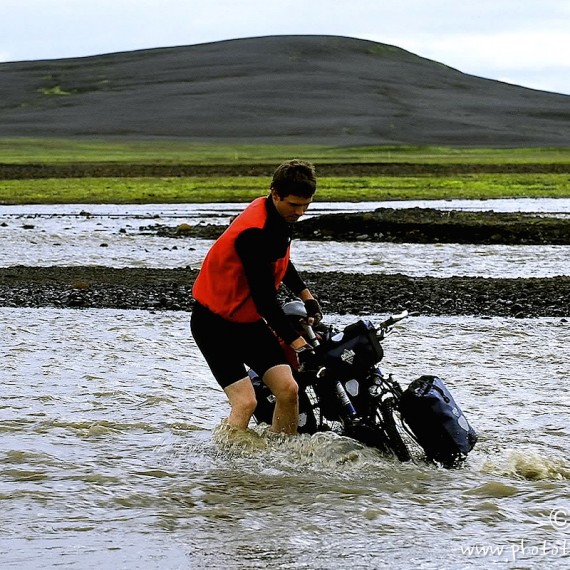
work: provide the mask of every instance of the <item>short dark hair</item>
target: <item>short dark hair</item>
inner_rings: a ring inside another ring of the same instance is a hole
[[[316,179],[315,168],[310,162],[294,159],[285,162],[278,166],[274,172],[271,184],[271,189],[275,190],[280,197],[284,198],[289,195],[299,196],[307,198],[311,198],[316,190]]]

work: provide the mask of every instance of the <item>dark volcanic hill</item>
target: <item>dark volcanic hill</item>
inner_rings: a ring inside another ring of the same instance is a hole
[[[388,144],[482,146],[568,146],[570,142],[570,96],[538,91],[475,77],[392,46],[350,38],[321,36],[273,36],[180,47],[129,52],[75,59],[6,63],[0,65],[0,136],[71,137],[183,138],[187,140],[263,143],[318,143],[330,145]]]

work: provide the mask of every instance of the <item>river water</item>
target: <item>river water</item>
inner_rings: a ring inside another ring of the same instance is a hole
[[[43,266],[48,265],[101,265],[113,267],[146,267],[169,268],[190,266],[198,268],[212,242],[207,240],[163,238],[141,232],[139,228],[157,224],[174,227],[181,223],[225,223],[243,208],[244,204],[185,204],[181,205],[160,205],[120,206],[114,205],[0,206],[0,267],[19,265]],[[550,277],[570,274],[570,246],[527,246],[432,244],[310,242],[296,241],[293,250],[294,263],[301,271],[356,271],[364,273],[401,273],[412,276]],[[368,211],[378,207],[429,207],[443,209],[456,209],[533,212],[543,215],[570,217],[570,199],[510,199],[512,200],[331,203],[315,202],[308,211],[310,215],[332,212]]]
[[[570,357],[570,325],[566,319],[410,318],[385,340],[385,365],[404,385],[425,372],[442,375],[481,438],[462,469],[449,471],[416,460],[404,465],[331,433],[293,438],[270,438],[260,427],[239,438],[222,426],[228,406],[189,335],[188,314],[177,312],[0,308],[0,353],[2,357],[0,419],[0,569],[72,568],[181,569],[375,569],[566,568],[570,566],[570,492],[568,364]],[[0,207],[0,266],[25,265],[198,266],[210,242],[163,239],[140,234],[138,225],[225,222],[244,205],[208,205],[200,206],[122,206]],[[484,246],[296,243],[295,259],[299,268],[432,275],[544,276],[569,273],[568,248]],[[561,216],[570,215],[570,201],[522,201],[404,204],[408,205],[539,212]],[[369,209],[390,204],[316,205],[312,212]],[[355,317],[328,315],[329,322],[346,325]]]
[[[222,427],[228,407],[189,335],[187,313],[100,310],[0,309],[3,397],[0,406],[0,567],[11,569],[70,568],[371,569],[568,568],[570,561],[570,492],[568,364],[570,357],[570,323],[563,319],[412,318],[401,323],[396,333],[385,339],[385,366],[405,385],[424,372],[442,375],[481,438],[462,470],[446,470],[415,461],[404,465],[335,435],[270,438],[260,429],[238,439]],[[329,315],[329,321],[343,326],[354,318]]]

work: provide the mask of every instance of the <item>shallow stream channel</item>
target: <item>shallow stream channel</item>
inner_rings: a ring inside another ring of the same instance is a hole
[[[151,267],[156,268],[199,267],[213,241],[195,238],[174,239],[141,232],[141,228],[156,224],[175,227],[180,224],[227,224],[231,218],[244,208],[245,204],[126,205],[0,206],[0,267],[17,265],[40,266],[67,266],[100,265],[110,267]],[[362,242],[324,242],[295,240],[292,249],[293,261],[301,271],[337,271],[367,273],[400,273],[414,277],[431,276],[435,277],[468,276],[499,277],[551,277],[570,274],[570,245],[532,246],[386,243]],[[510,199],[512,200],[330,203],[314,203],[308,211],[308,217],[323,213],[369,211],[379,207],[420,207],[505,212],[534,212],[544,216],[570,217],[570,199]]]

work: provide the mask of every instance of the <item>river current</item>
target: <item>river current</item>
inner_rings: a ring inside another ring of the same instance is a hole
[[[416,460],[404,465],[351,441],[331,434],[273,439],[258,428],[247,437],[237,438],[222,427],[228,407],[189,335],[188,317],[186,313],[102,310],[0,309],[3,367],[0,415],[0,568],[390,568],[462,569],[495,566],[512,568],[564,568],[570,560],[570,521],[568,440],[570,433],[569,397],[567,389],[570,324],[560,319],[410,318],[385,340],[385,366],[405,385],[423,373],[441,374],[481,437],[463,469],[445,470]],[[346,324],[355,317],[328,315],[329,323]]]
[[[404,386],[422,374],[442,375],[480,437],[463,468],[449,471],[416,459],[405,465],[333,433],[291,438],[270,436],[259,426],[240,438],[223,427],[228,405],[191,338],[188,313],[81,309],[0,309],[0,353],[2,357],[0,419],[0,569],[70,568],[181,569],[392,569],[567,568],[570,564],[570,492],[568,364],[570,357],[570,324],[567,319],[528,319],[449,317],[406,319],[384,342],[384,365]],[[0,266],[92,263],[122,266],[128,258],[132,266],[176,266],[172,241],[152,248],[149,236],[135,235],[129,251],[150,248],[144,255],[113,258],[114,246],[102,247],[97,243],[125,237],[117,231],[129,224],[148,224],[157,213],[107,211],[81,216],[74,205],[60,211],[19,211],[0,208]],[[501,273],[516,262],[501,260],[514,252],[481,248],[480,257],[464,246],[444,256],[436,272],[432,266],[437,247],[402,250],[378,243],[379,262],[374,271],[438,274],[467,272],[469,256],[477,274]],[[517,249],[530,260],[511,273],[568,271],[568,263],[555,264],[547,247],[533,252],[527,247]],[[186,264],[198,263],[203,251],[182,240],[176,240]],[[327,321],[343,327],[357,318],[353,316],[327,315]],[[362,261],[363,272],[374,251],[349,252]],[[297,263],[306,269],[318,251],[310,252]],[[342,249],[335,262],[351,271]],[[217,220],[219,206],[207,215]],[[376,322],[386,315],[366,315]],[[180,220],[173,208],[171,220]]]

